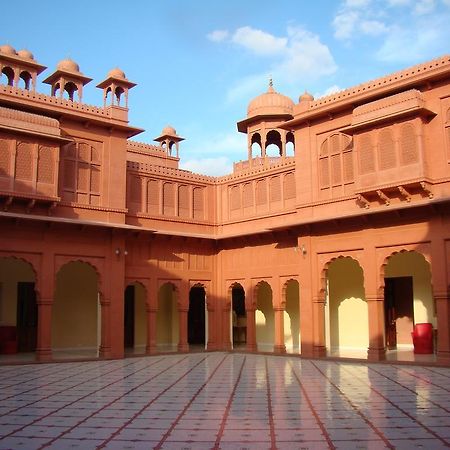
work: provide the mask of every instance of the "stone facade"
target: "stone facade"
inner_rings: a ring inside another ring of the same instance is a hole
[[[305,92],[297,103],[275,91],[271,82],[268,91],[250,102],[246,118],[238,123],[238,130],[248,135],[247,159],[234,164],[233,173],[217,178],[178,169],[183,140],[172,127],[166,127],[152,145],[129,140],[143,131],[128,123],[128,91],[134,86],[120,69],[113,69],[98,86],[103,92],[103,108],[82,103],[82,87],[91,81],[72,60],[63,60],[45,82],[51,85],[51,96],[36,92],[36,77],[46,68],[35,61],[31,53],[0,46],[0,232],[0,328],[17,327],[18,351],[34,350],[38,360],[54,359],[56,350],[97,349],[101,357],[123,357],[126,346],[151,354],[169,347],[183,351],[199,343],[209,350],[230,349],[242,344],[249,350],[292,351],[322,356],[335,349],[366,349],[369,359],[384,359],[387,349],[411,345],[410,331],[415,323],[431,322],[435,329],[437,358],[450,361],[450,215],[450,57],[446,56],[317,100]]]

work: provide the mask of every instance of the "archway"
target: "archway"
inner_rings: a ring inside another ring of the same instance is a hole
[[[179,323],[178,300],[178,293],[175,286],[171,283],[167,282],[161,286],[158,293],[158,308],[156,316],[156,342],[159,351],[176,351],[179,340]]]
[[[232,338],[233,348],[246,344],[247,340],[247,321],[245,303],[245,293],[244,289],[240,283],[234,283],[231,288],[232,316]]]
[[[269,284],[264,281],[260,281],[256,287],[256,309],[255,313],[256,331],[256,341],[258,350],[265,351],[273,351],[274,341],[274,313],[272,301],[272,290]]]
[[[269,157],[280,157],[282,154],[282,143],[281,136],[279,132],[275,130],[272,130],[267,133],[266,138],[266,155]]]
[[[9,67],[4,67],[1,72],[0,74],[2,79],[2,83],[4,82],[3,79],[3,74],[6,78],[6,85],[13,86],[14,82],[14,71]]]
[[[368,315],[368,307],[365,298],[363,271],[357,261],[349,257],[336,258],[329,266],[327,271],[328,295],[326,306],[327,334],[327,348],[332,353],[342,354],[347,351],[366,351],[369,344]]]
[[[100,305],[98,287],[98,275],[96,271],[90,264],[79,261],[73,261],[64,265],[58,272],[56,276],[56,286],[52,311],[52,346],[53,354],[63,356],[67,353],[71,356],[98,356],[98,351],[101,341]]]
[[[205,345],[205,317],[206,297],[205,288],[199,284],[191,288],[189,294],[188,326],[188,341],[189,345]]]
[[[299,284],[297,280],[290,280],[286,282],[283,290],[283,294],[285,302],[284,321],[284,341],[287,351],[290,352],[300,353],[301,348],[300,325],[300,312],[299,289]]]
[[[388,349],[413,349],[411,333],[415,323],[431,323],[436,329],[437,323],[432,291],[430,266],[422,254],[414,251],[403,251],[393,255],[389,258],[384,270],[385,293],[384,291],[385,307],[386,345]]]
[[[124,348],[130,350],[135,353],[145,353],[147,336],[146,305],[146,289],[139,283],[135,282],[135,283],[128,285],[125,290],[124,301]]]
[[[35,274],[31,265],[25,261],[12,257],[0,258],[0,353],[33,352],[36,350],[37,335],[37,310],[35,286]]]
[[[295,155],[295,138],[293,133],[292,132],[288,132],[286,136],[286,156],[290,157],[294,157]]]

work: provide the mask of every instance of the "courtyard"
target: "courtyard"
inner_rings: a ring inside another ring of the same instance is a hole
[[[174,449],[378,449],[387,448],[410,449],[422,448],[427,450],[450,447],[450,368],[387,363],[379,364],[304,359],[292,356],[275,356],[238,353],[213,352],[137,357],[118,360],[0,366],[0,449]]]

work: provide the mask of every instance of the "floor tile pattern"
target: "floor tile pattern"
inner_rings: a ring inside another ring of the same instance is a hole
[[[246,450],[261,449],[441,449],[450,447],[450,368],[341,362],[261,355],[218,352],[131,358],[121,360],[50,364],[0,366],[0,449],[70,449],[74,450],[105,449],[175,449],[179,450],[226,449]]]

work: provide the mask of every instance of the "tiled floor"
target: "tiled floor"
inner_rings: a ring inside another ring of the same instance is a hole
[[[190,353],[107,361],[5,366],[0,366],[0,449],[153,449],[381,449],[385,448],[412,449],[440,449],[450,447],[450,368],[351,363],[238,353]]]

